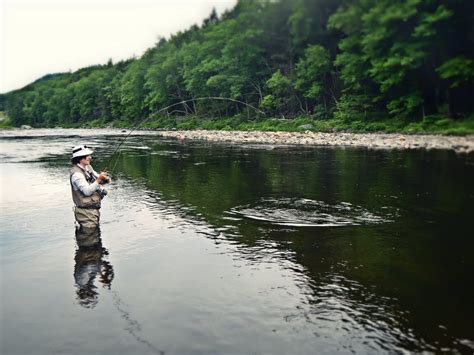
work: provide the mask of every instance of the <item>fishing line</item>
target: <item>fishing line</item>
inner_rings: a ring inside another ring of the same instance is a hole
[[[208,100],[216,100],[229,101],[239,103],[251,108],[260,113],[264,115],[266,113],[262,111],[254,106],[242,101],[236,99],[221,97],[201,97],[199,98],[189,99],[178,102],[160,109],[136,124],[132,128],[125,136],[117,145],[113,151],[106,165],[107,167],[110,166],[114,159],[115,155],[126,140],[138,127],[145,123],[155,115],[156,115],[175,106],[183,104],[190,102]],[[110,173],[113,174],[120,157],[120,153],[115,157],[115,162]]]
[[[124,308],[124,303],[121,298],[116,291],[113,291],[109,289],[109,291],[112,295],[114,305],[118,311],[120,315],[125,321],[127,323],[127,327],[124,329],[140,343],[146,346],[154,352],[159,355],[164,355],[166,352],[158,348],[150,342],[138,334],[142,331],[141,324],[137,320],[133,319],[129,312]]]

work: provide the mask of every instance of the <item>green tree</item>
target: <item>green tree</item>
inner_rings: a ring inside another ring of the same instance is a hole
[[[182,72],[183,62],[182,53],[171,41],[160,46],[160,50],[156,51],[153,56],[152,63],[148,68],[145,77],[145,86],[148,93],[146,99],[146,103],[151,111],[155,111],[160,108],[184,101],[188,99],[188,93],[187,93]],[[181,107],[172,107],[171,111],[188,114],[191,110],[187,103],[183,103]]]
[[[149,112],[146,108],[145,100],[147,93],[145,85],[145,76],[147,69],[147,63],[144,57],[132,62],[122,76],[118,87],[119,91],[120,106],[120,110],[122,117],[130,121],[139,120]]]
[[[341,67],[341,77],[344,82],[346,96],[366,97],[375,109],[385,107],[390,114],[401,116],[422,116],[426,113],[434,113],[438,111],[444,85],[436,70],[443,62],[442,57],[451,55],[450,30],[454,28],[453,18],[466,16],[455,11],[457,1],[440,1],[406,0],[394,1],[357,0],[338,10],[329,20],[329,26],[344,33],[345,37],[339,42],[341,53],[337,56],[336,64]],[[460,38],[468,48],[465,35],[459,34]]]
[[[266,83],[266,92],[269,92],[264,98],[261,105],[262,109],[267,110],[271,113],[284,117],[286,116],[290,116],[294,113],[296,105],[296,99],[293,88],[293,83],[288,77],[284,76],[280,70],[277,70]]]
[[[295,72],[296,76],[295,87],[302,92],[305,99],[309,99],[312,104],[311,106],[322,103],[326,116],[329,112],[329,102],[331,98],[332,89],[330,84],[331,80],[330,76],[331,68],[331,61],[328,53],[321,45],[309,45],[304,52],[304,57],[297,63]],[[308,103],[306,100],[306,107],[308,107]]]

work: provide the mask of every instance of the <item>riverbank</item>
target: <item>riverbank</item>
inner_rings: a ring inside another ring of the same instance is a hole
[[[165,137],[170,137],[180,139],[203,140],[219,142],[268,144],[285,145],[326,146],[347,146],[377,148],[396,149],[442,149],[453,150],[459,153],[469,153],[474,152],[474,135],[462,136],[424,135],[391,134],[385,133],[330,133],[314,132],[308,131],[299,133],[295,132],[272,132],[236,131],[193,130],[169,130],[164,131],[157,131],[156,134]]]
[[[469,135],[474,135],[474,115],[461,119],[456,120],[445,116],[427,116],[421,120],[410,121],[406,119],[385,117],[367,120],[359,118],[355,118],[348,120],[339,118],[317,119],[311,116],[301,116],[290,119],[272,118],[249,119],[240,115],[231,117],[213,118],[189,115],[184,117],[169,117],[161,116],[146,120],[140,127],[151,129],[203,130],[244,131],[266,131],[303,132],[307,131],[331,133],[336,132],[359,133],[386,133],[448,135],[462,136]],[[131,126],[130,121],[116,121],[107,123],[100,121],[92,121],[85,124],[90,127],[98,127],[113,126],[119,128],[126,128]]]
[[[134,130],[132,135],[154,135],[169,138],[210,141],[211,142],[225,142],[235,144],[295,145],[306,146],[343,146],[364,147],[376,149],[438,149],[451,150],[457,153],[474,153],[474,135],[457,136],[432,134],[372,133],[324,132],[307,131],[303,132],[269,131],[235,131],[213,130],[199,130],[153,129],[147,128]],[[60,128],[66,131],[70,130],[108,134],[129,135],[131,128]],[[50,134],[56,129],[27,128],[13,128],[11,129],[0,129],[3,135],[17,135],[23,133],[27,135]]]

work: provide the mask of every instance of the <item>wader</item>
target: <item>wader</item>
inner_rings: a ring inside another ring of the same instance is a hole
[[[79,247],[91,247],[100,244],[100,229],[99,225],[100,217],[100,213],[99,209],[87,209],[78,207],[74,207],[74,212],[75,218],[80,227],[76,229],[76,240]]]

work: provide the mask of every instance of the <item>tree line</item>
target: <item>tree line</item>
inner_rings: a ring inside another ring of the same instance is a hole
[[[259,115],[246,104],[259,108],[272,117],[292,118],[302,115],[310,115],[316,119],[341,118],[345,120],[400,117],[416,121],[430,115],[441,115],[461,120],[473,114],[474,64],[474,1],[467,0],[239,0],[235,7],[219,16],[214,10],[201,25],[195,25],[166,39],[162,38],[139,58],[89,67],[70,73],[49,74],[19,90],[0,95],[0,109],[6,111],[14,124],[51,127],[65,125],[80,125],[93,120],[105,124],[114,121],[137,122],[156,113],[161,108],[176,104],[161,115],[174,119],[190,115],[218,119],[223,117],[240,116],[253,120]],[[230,98],[237,101],[208,100],[202,101],[196,99],[209,96]]]

